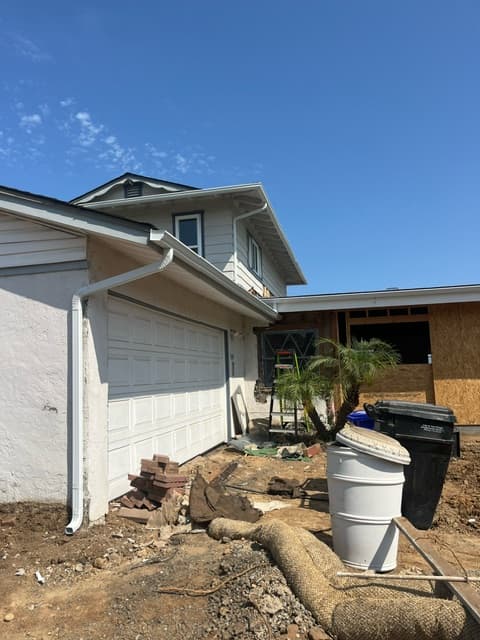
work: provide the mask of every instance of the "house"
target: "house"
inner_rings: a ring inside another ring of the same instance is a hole
[[[207,189],[199,189],[127,173],[68,203],[6,187],[0,187],[0,313],[2,333],[0,344],[0,501],[71,501],[73,514],[66,532],[73,533],[84,521],[96,522],[106,513],[108,501],[128,490],[127,474],[138,470],[141,459],[160,451],[182,462],[226,440],[233,433],[230,396],[239,387],[250,398],[257,375],[257,343],[253,329],[273,323],[278,313],[261,298],[286,295],[286,285],[306,282],[261,185],[257,184]]]
[[[457,286],[282,297],[268,299],[268,303],[280,314],[279,320],[267,328],[259,330],[260,358],[260,377],[265,386],[270,386],[275,349],[291,348],[296,350],[301,362],[314,355],[318,338],[325,337],[349,343],[352,338],[363,339],[380,338],[394,345],[401,355],[402,363],[372,385],[362,388],[361,404],[382,399],[394,399],[448,406],[454,411],[459,425],[480,425],[480,285]]]

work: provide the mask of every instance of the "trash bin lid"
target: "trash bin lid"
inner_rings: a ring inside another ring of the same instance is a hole
[[[336,434],[336,440],[341,443],[357,451],[390,461],[405,465],[410,464],[410,456],[408,451],[396,440],[385,434],[347,424]]]
[[[451,409],[447,407],[424,403],[416,403],[392,400],[392,401],[382,400],[384,401],[377,401],[374,406],[374,410],[378,414],[384,413],[394,415],[401,415],[419,418],[428,420],[432,420],[454,424],[456,422],[456,418]]]

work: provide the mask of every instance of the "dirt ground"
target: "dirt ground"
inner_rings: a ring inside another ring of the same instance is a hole
[[[38,640],[63,639],[153,640],[164,638],[171,640],[287,638],[305,638],[316,623],[291,592],[282,575],[264,550],[246,541],[215,541],[204,533],[176,533],[166,541],[157,532],[120,518],[112,505],[104,526],[95,526],[68,537],[62,533],[68,518],[64,507],[32,504],[4,506],[0,508],[0,632],[1,638]],[[473,575],[480,575],[480,437],[463,437],[462,458],[452,460],[434,526],[425,535],[450,562],[467,570]],[[228,483],[262,492],[273,475],[310,481],[306,484],[313,498],[324,498],[326,488],[324,452],[308,462],[248,457],[222,447],[183,466],[192,476],[198,468],[208,480],[233,459],[240,463]],[[327,501],[306,498],[299,500],[285,500],[289,507],[267,513],[264,518],[276,518],[308,529],[328,544],[332,544]],[[420,556],[401,537],[398,572],[430,572]],[[214,592],[192,596],[158,593],[166,585]],[[253,502],[272,499],[262,493],[245,493]],[[46,582],[41,585],[35,576],[37,570]],[[226,579],[225,586],[214,591]]]

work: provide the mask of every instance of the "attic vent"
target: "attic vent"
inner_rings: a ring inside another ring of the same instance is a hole
[[[127,198],[138,197],[142,196],[143,188],[143,182],[137,182],[127,181],[124,185],[124,197]]]

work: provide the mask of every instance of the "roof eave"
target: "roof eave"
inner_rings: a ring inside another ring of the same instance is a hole
[[[270,305],[280,313],[331,310],[345,310],[365,308],[443,304],[469,302],[480,302],[480,284],[439,287],[359,292],[326,294],[272,298],[265,299],[266,303]]]
[[[278,317],[278,313],[262,299],[254,296],[235,283],[218,269],[209,262],[191,250],[168,232],[151,230],[150,235],[150,241],[164,249],[174,249],[174,259],[181,262],[189,268],[194,270],[214,283],[229,295],[235,298],[244,305],[249,307],[264,320],[271,322],[275,321]]]
[[[307,284],[307,281],[295,257],[292,249],[279,223],[266,193],[261,183],[246,183],[246,184],[217,187],[195,190],[187,190],[169,193],[170,194],[158,194],[118,200],[92,202],[82,204],[87,208],[92,208],[100,210],[105,209],[124,208],[128,206],[132,206],[157,202],[163,202],[174,201],[193,198],[198,199],[210,197],[234,195],[249,191],[256,190],[267,205],[267,209],[269,217],[281,242],[287,251],[295,277],[288,280],[287,285],[298,285]]]

